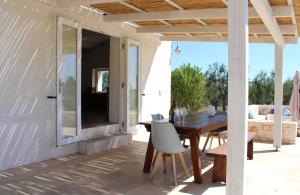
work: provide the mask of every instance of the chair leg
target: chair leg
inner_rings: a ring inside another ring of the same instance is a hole
[[[206,141],[205,142],[204,146],[202,150],[202,152],[204,152],[207,145],[210,137],[212,135],[208,134],[207,137]]]
[[[154,151],[154,157],[152,163],[152,168],[154,165],[154,163],[156,160],[158,152],[155,150]]]
[[[175,154],[171,154],[172,162],[173,177],[174,181],[174,185],[177,186],[177,180],[176,169],[175,158]]]
[[[209,147],[211,150],[213,141],[214,136],[211,136],[210,139],[211,139],[210,142],[210,147]]]
[[[219,147],[221,144],[221,137],[219,133],[218,138]]]
[[[190,175],[185,161],[183,155],[183,153],[178,153],[178,156],[181,162],[183,168],[187,176],[190,177]]]
[[[150,178],[153,179],[154,175],[158,168],[162,157],[162,154],[164,153],[157,151],[158,155],[157,153],[157,158],[155,160],[153,169],[150,175]]]
[[[224,144],[226,142],[225,137],[224,133],[223,135],[222,133],[222,137],[221,137],[223,141]]]
[[[167,164],[166,161],[166,157],[164,155],[163,159],[163,163],[164,169],[163,173],[164,172],[165,175],[166,173]]]

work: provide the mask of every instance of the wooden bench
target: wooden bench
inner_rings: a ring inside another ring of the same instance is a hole
[[[218,147],[208,151],[206,154],[209,156],[214,157],[213,176],[213,182],[216,182],[221,181],[226,182],[226,166],[227,146],[227,142]],[[247,155],[248,159],[252,160],[253,158],[253,140],[256,135],[256,133],[254,132],[248,132],[248,138]]]

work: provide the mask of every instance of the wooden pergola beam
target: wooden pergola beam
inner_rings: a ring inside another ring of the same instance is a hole
[[[275,17],[275,15],[274,11],[267,0],[250,0],[253,6],[260,17],[263,21],[273,38],[277,45],[284,45],[285,43],[281,30],[277,21]]]
[[[294,8],[292,11],[292,23],[297,25],[297,23]],[[293,0],[287,0],[289,6],[293,6]],[[295,35],[297,38],[298,34],[298,30],[296,30]]]
[[[214,9],[206,9],[184,10],[167,11],[153,12],[137,13],[119,14],[107,15],[103,17],[104,22],[108,22],[141,21],[162,20],[166,20],[189,19],[222,19],[227,18],[228,14],[227,8],[218,8]],[[293,8],[292,6],[273,6],[271,9],[274,17],[292,17]],[[259,18],[259,16],[254,8],[250,7],[249,10],[249,18]]]
[[[210,26],[190,25],[187,25],[183,26],[166,26],[160,27],[162,26],[156,27],[139,27],[135,30],[139,33],[168,33],[172,32],[183,33],[226,33],[228,32],[228,27],[224,25],[225,26]],[[270,33],[269,32],[269,31],[264,24],[259,24],[255,25],[249,25],[249,33],[264,34]],[[279,25],[280,29],[282,33],[287,34],[293,34],[295,33],[297,28],[296,25]]]
[[[164,1],[168,3],[179,10],[184,10],[184,8],[179,5],[172,0],[166,0]]]
[[[85,6],[94,4],[109,3],[123,2],[125,0],[60,0],[56,2],[56,5],[62,7],[68,7],[84,5]]]
[[[162,41],[177,41],[196,42],[228,42],[228,38],[227,36],[223,36],[223,37],[215,35],[197,36],[176,35],[175,35],[170,35],[166,36],[161,36],[160,39]],[[249,42],[254,43],[267,43],[274,44],[274,39],[270,36],[260,36],[255,37],[249,37]],[[298,37],[294,37],[290,36],[292,37],[284,37],[286,43],[289,44],[296,44],[298,39],[296,38]]]
[[[224,5],[228,6],[228,1],[227,0],[223,0],[221,1],[225,4]]]

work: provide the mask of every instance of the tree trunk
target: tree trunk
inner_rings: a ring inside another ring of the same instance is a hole
[[[224,96],[223,95],[222,102],[223,111],[226,111],[226,97]]]

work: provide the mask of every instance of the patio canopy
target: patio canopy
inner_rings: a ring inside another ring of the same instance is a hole
[[[108,22],[129,22],[136,27],[137,32],[142,33],[155,33],[161,36],[161,40],[170,41],[198,41],[221,42],[227,42],[228,36],[227,8],[228,4],[227,0],[126,0],[61,0],[56,3],[59,7],[82,6],[86,6],[94,9],[103,14],[103,21]],[[250,1],[248,3],[249,8],[248,12],[249,24],[249,42],[260,43],[273,43],[275,40],[286,43],[297,43],[297,39],[300,25],[300,9],[296,6],[300,6],[300,0],[278,0]]]

